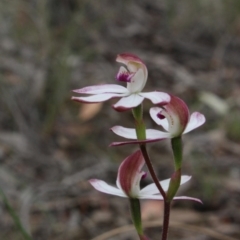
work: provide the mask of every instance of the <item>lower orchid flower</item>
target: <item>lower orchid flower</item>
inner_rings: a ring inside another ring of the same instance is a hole
[[[112,146],[122,145],[134,143],[145,142],[152,142],[162,140],[168,138],[172,138],[180,136],[191,131],[196,128],[197,128],[205,123],[205,116],[199,112],[195,112],[190,115],[189,110],[187,106],[184,101],[179,98],[175,96],[171,96],[171,99],[169,103],[161,107],[154,107],[150,109],[150,114],[153,120],[159,125],[163,127],[166,132],[161,131],[152,129],[146,129],[146,141],[138,141],[136,131],[135,129],[127,128],[120,126],[116,126],[111,129],[114,133],[122,137],[134,140],[134,141],[111,143]]]
[[[113,105],[113,108],[118,111],[122,111],[126,110],[131,109],[140,105],[143,101],[146,98],[152,101],[153,104],[164,104],[170,101],[170,96],[166,93],[156,91],[152,92],[142,92],[147,80],[148,72],[146,66],[141,59],[136,56],[128,53],[118,54],[116,61],[121,63],[125,65],[126,67],[121,66],[117,75],[116,79],[121,82],[127,83],[127,88],[120,85],[112,84],[106,84],[100,85],[90,86],[75,90],[72,92],[83,94],[88,94],[92,96],[84,97],[72,97],[72,100],[79,102],[88,103],[95,103],[107,101],[108,99],[120,97],[121,98],[118,102]]]
[[[142,171],[145,162],[140,150],[136,151],[136,152],[129,156],[123,161],[118,170],[118,174],[116,183],[117,187],[114,187],[103,181],[102,180],[94,179],[89,180],[90,184],[97,190],[101,192],[122,197],[133,199],[148,199],[163,200],[163,196],[159,194],[159,191],[155,184],[155,183],[150,184],[140,190],[140,180],[146,177],[146,172]],[[179,200],[183,199],[196,201],[201,203],[200,199],[184,196],[173,197],[173,200]],[[167,191],[170,183],[170,179],[167,179],[159,182],[165,192]],[[185,183],[190,180],[190,176],[183,175],[181,178],[181,185]]]

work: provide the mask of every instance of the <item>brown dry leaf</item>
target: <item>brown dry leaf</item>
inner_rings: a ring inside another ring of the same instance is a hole
[[[78,117],[79,115],[79,117],[82,121],[86,121],[92,119],[95,115],[99,113],[99,112],[102,108],[103,103],[95,103],[91,104],[86,104],[82,105],[81,109],[80,110]]]
[[[156,201],[150,200],[152,201],[145,201],[142,205],[142,219],[146,221],[147,220],[156,219],[162,216],[163,214],[163,202],[161,201]]]

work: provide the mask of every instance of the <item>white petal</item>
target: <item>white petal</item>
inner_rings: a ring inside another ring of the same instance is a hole
[[[110,129],[116,134],[122,137],[129,139],[137,139],[136,131],[135,129],[127,128],[120,126],[115,126]]]
[[[174,197],[173,200],[190,200],[198,202],[202,204],[202,201],[199,199],[186,196],[177,196],[179,197]]]
[[[103,94],[99,94],[86,97],[72,97],[71,99],[75,101],[86,103],[94,103],[103,102],[115,97],[122,97],[122,94],[109,93],[105,93]]]
[[[151,117],[156,123],[157,124],[161,126],[167,131],[169,130],[169,124],[167,118],[161,119],[157,116],[158,113],[162,111],[162,109],[158,107],[154,107],[150,109],[150,115]]]
[[[123,197],[127,197],[125,193],[121,190],[117,188],[112,186],[101,180],[96,179],[92,179],[88,181],[90,182],[89,183],[97,190],[101,192],[109,194],[118,196]]]
[[[193,112],[195,113],[192,113],[189,121],[186,128],[183,133],[185,133],[189,132],[194,129],[200,126],[205,123],[206,120],[204,115],[198,112]]]
[[[151,139],[161,139],[170,138],[171,136],[171,134],[167,132],[163,132],[158,130],[151,129],[147,129],[146,132],[146,137],[148,140]]]
[[[143,195],[147,194],[146,195],[160,194],[158,189],[155,184],[156,183],[154,183],[147,185],[147,186],[142,189],[141,189],[140,193]],[[164,191],[167,191],[170,181],[170,179],[166,179],[168,180],[161,181],[159,182],[161,185]]]
[[[180,185],[184,184],[185,183],[191,179],[191,176],[187,175],[182,175],[181,177],[181,181]]]
[[[138,69],[138,71],[136,72],[132,78],[130,83],[127,83],[127,88],[129,92],[134,93],[141,92],[144,87],[146,83],[146,80],[148,79],[145,78],[143,69]]]
[[[159,200],[163,200],[163,197],[160,195],[143,195],[141,194],[137,197],[140,199],[146,199]],[[177,196],[179,197],[174,197],[173,200],[190,200],[195,201],[201,203],[203,202],[199,199],[186,196]]]
[[[116,134],[119,136],[129,139],[137,139],[136,130],[131,128],[127,128],[120,126],[115,126],[110,129],[111,130]],[[172,136],[168,133],[152,129],[147,129],[146,132],[146,136],[147,140],[152,140],[156,139],[160,140],[161,139],[169,138]]]
[[[120,85],[112,84],[101,84],[103,85],[98,85],[90,86],[79,89],[73,90],[73,92],[84,94],[93,94],[110,93],[126,93],[128,92],[127,88],[124,87]]]
[[[140,193],[144,195],[145,194],[159,194],[159,191],[155,184],[156,183],[154,183],[147,185],[147,186],[142,189],[141,189]],[[165,192],[167,191],[170,183],[170,179],[168,179],[158,182],[160,183],[162,187]],[[191,176],[190,176],[185,175],[181,176],[181,181],[180,185],[184,184],[185,183],[191,179]]]
[[[139,94],[145,98],[149,99],[154,104],[164,103],[168,103],[170,100],[171,99],[169,94],[163,92],[159,92],[155,91],[155,92],[139,93]]]
[[[121,98],[117,103],[113,105],[113,108],[118,111],[122,111],[130,109],[135,107],[141,104],[144,98],[140,96],[137,94],[132,94],[126,97]]]

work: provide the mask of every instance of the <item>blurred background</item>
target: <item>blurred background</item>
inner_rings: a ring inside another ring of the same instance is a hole
[[[180,190],[179,194],[200,198],[205,204],[201,205],[191,202],[174,202],[171,220],[170,239],[199,240],[219,239],[223,240],[240,239],[240,111],[240,0],[161,0],[157,1],[143,0],[124,0],[120,1],[104,0],[1,0],[0,6],[0,186],[19,216],[24,226],[35,240],[88,240],[114,229],[118,234],[97,239],[137,239],[133,230],[117,228],[131,224],[127,200],[102,194],[94,190],[86,180],[93,178],[100,178],[114,185],[119,163],[137,148],[132,146],[112,148],[108,147],[111,142],[123,140],[109,131],[110,126],[118,125],[133,127],[131,112],[117,113],[110,107],[116,100],[109,101],[103,104],[85,105],[70,101],[71,90],[100,83],[114,83],[119,64],[115,62],[116,54],[128,51],[139,56],[148,65],[149,77],[145,91],[159,90],[171,93],[180,97],[188,104],[191,112],[198,111],[206,115],[207,121],[204,126],[184,136],[184,162],[183,173],[193,176],[190,183]],[[149,144],[148,148],[154,165],[160,179],[168,178],[174,170],[168,141]],[[162,219],[162,203],[145,200],[142,205],[147,234],[153,239],[159,239],[159,224],[151,224],[152,220]],[[1,198],[0,203],[0,240],[14,240],[23,239]],[[149,117],[148,112],[152,104],[146,100],[144,107],[147,128],[158,128]],[[148,177],[143,184],[149,184],[152,180]]]

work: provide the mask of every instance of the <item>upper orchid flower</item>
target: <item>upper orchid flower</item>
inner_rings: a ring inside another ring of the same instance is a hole
[[[190,115],[189,110],[187,106],[184,101],[177,97],[173,96],[171,96],[171,100],[168,104],[161,108],[157,107],[154,107],[150,109],[150,114],[152,118],[157,124],[162,126],[167,132],[167,137],[172,138],[180,136],[183,134],[187,133],[200,126],[204,124],[206,120],[204,115],[198,112],[195,112]],[[163,132],[159,131],[159,138],[161,134],[165,137],[166,136],[166,132]]]
[[[205,120],[204,115],[198,112],[195,112],[190,115],[189,110],[187,106],[184,101],[179,98],[175,96],[171,96],[171,99],[169,103],[165,105],[160,108],[158,107],[154,107],[150,109],[150,114],[152,118],[157,124],[162,126],[166,131],[166,132],[161,131],[152,129],[146,129],[146,138],[145,142],[149,142],[163,139],[168,138],[172,138],[180,136],[204,124]],[[137,139],[137,137],[135,129],[125,128],[120,126],[116,126],[111,129],[115,134],[123,137],[135,140]],[[112,143],[113,146],[142,142],[140,141],[132,141],[130,142],[126,142]]]
[[[141,170],[144,165],[144,159],[140,150],[138,150],[123,161],[118,170],[118,174],[116,183],[118,187],[114,187],[101,180],[93,179],[89,180],[90,184],[97,190],[109,194],[127,198],[148,199],[152,199],[163,200],[163,196],[159,194],[159,191],[155,184],[155,183],[150,184],[142,189],[140,191],[140,180],[146,176],[145,172]],[[165,180],[160,182],[160,183],[164,191],[168,190],[170,179]],[[183,199],[192,200],[202,202],[198,199],[184,196],[179,197],[174,197],[174,200]],[[191,176],[181,176],[181,185],[190,180]]]
[[[155,104],[164,104],[170,101],[170,97],[168,94],[161,92],[148,92],[144,93],[140,91],[142,91],[147,81],[148,73],[146,66],[141,59],[136,56],[132,54],[126,53],[117,55],[116,61],[121,63],[125,65],[126,67],[121,66],[117,74],[116,79],[119,81],[128,83],[126,88],[120,85],[112,84],[108,84],[98,85],[86,87],[72,91],[81,94],[89,94],[92,96],[82,97],[73,97],[71,99],[79,102],[90,103],[102,102],[116,97],[122,97],[117,103],[113,105],[113,108],[118,111],[122,111],[126,110],[131,109],[141,104],[145,97],[150,100]]]

